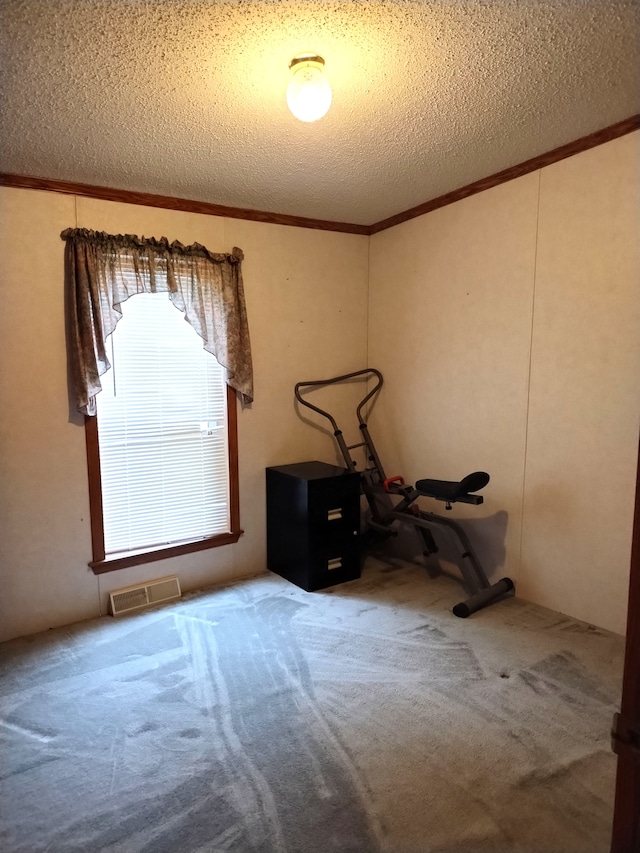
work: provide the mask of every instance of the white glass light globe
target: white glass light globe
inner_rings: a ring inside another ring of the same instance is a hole
[[[330,85],[322,71],[323,62],[318,56],[317,60],[294,60],[291,66],[292,76],[287,89],[286,97],[289,108],[295,117],[304,122],[313,122],[325,115],[330,107],[332,97],[332,93]]]

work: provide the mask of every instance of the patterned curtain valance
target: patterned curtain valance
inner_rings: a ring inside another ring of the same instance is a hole
[[[67,229],[60,235],[66,242],[65,262],[68,312],[68,340],[70,369],[78,411],[88,415],[96,414],[95,396],[101,389],[100,376],[111,367],[106,354],[106,339],[113,331],[122,315],[119,305],[137,293],[166,291],[175,306],[185,313],[185,317],[202,339],[204,349],[213,354],[226,371],[227,383],[238,392],[244,404],[253,401],[252,361],[241,270],[242,250],[235,248],[231,254],[214,253],[197,243],[188,246],[162,238],[139,238],[133,235],[111,235],[86,229]]]

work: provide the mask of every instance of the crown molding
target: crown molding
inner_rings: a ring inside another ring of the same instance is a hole
[[[640,128],[640,114],[639,114],[612,125],[501,171],[380,221],[369,227],[369,234],[374,234],[437,209],[453,203],[549,165],[632,132]]]
[[[369,226],[303,217],[258,210],[232,207],[211,203],[174,197],[47,178],[6,173],[0,173],[0,186],[31,189],[152,207],[168,209],[214,216],[256,221],[274,224],[364,235],[369,235]]]
[[[102,199],[110,201],[176,210],[214,216],[248,220],[272,224],[369,236],[529,173],[640,129],[640,114],[638,114],[530,159],[370,225],[364,225],[303,217],[258,210],[232,207],[206,202],[80,183],[7,173],[0,173],[0,186],[31,189]]]

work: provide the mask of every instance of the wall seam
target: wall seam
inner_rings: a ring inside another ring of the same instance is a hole
[[[531,398],[531,386],[536,299],[537,269],[540,214],[541,184],[542,168],[538,172],[538,187],[536,205],[536,219],[534,243],[534,257],[532,283],[530,336],[529,343],[529,359],[527,381],[523,458],[520,533],[518,560],[518,573],[522,569],[525,520],[525,505],[529,432],[529,422]]]

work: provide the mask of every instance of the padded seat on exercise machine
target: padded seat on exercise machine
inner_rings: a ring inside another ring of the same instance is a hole
[[[416,490],[422,495],[437,499],[447,503],[460,502],[479,504],[483,502],[482,497],[471,493],[477,492],[488,484],[490,477],[486,472],[475,472],[468,475],[460,481],[445,481],[429,479],[418,480],[415,484]]]

